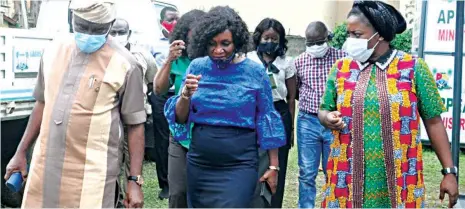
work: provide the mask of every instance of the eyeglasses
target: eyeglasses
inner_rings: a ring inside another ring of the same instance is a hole
[[[129,35],[129,30],[118,30],[120,31],[114,30],[110,30],[110,33],[108,33],[112,36],[118,36],[125,35]]]
[[[84,33],[92,35],[99,35],[108,34],[111,29],[112,25],[112,23],[100,24],[90,22],[83,19],[77,16],[74,16],[72,20],[73,30],[76,32]]]
[[[322,45],[328,41],[328,39],[323,39],[325,40],[313,41],[306,41],[306,45],[310,47],[310,46],[319,45],[319,46]]]

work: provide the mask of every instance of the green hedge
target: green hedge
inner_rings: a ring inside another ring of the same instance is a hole
[[[411,50],[412,36],[412,29],[407,29],[404,33],[396,35],[395,39],[391,42],[392,47],[399,50],[406,52],[410,52]],[[338,25],[337,25],[334,30],[333,32],[334,36],[332,40],[330,41],[330,45],[336,48],[340,49],[348,36],[346,29],[346,23],[342,23]]]

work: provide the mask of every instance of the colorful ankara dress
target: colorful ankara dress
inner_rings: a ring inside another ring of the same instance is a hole
[[[324,194],[323,207],[352,208],[370,207],[383,208],[405,208],[424,207],[424,201],[425,189],[423,177],[422,147],[419,135],[420,116],[424,119],[430,119],[440,115],[445,109],[431,73],[423,60],[402,52],[394,50],[382,57],[374,64],[368,63],[362,64],[349,58],[345,58],[338,61],[330,72],[326,89],[321,106],[322,110],[341,112],[343,121],[348,125],[342,131],[334,131],[335,138],[332,144],[327,168],[328,180],[323,189]]]

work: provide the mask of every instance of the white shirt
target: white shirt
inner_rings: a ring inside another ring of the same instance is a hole
[[[291,58],[289,58],[284,55],[285,56],[277,57],[272,64],[276,66],[280,71],[276,74],[274,74],[274,77],[276,82],[277,88],[272,90],[273,98],[274,102],[282,100],[286,100],[287,96],[288,93],[286,84],[286,80],[294,76],[296,71],[295,66],[291,63],[293,63]],[[252,51],[252,52],[247,53],[247,57],[256,62],[263,65],[263,64],[259,58],[256,51]]]
[[[145,106],[146,112],[149,116],[152,112],[151,106],[148,101],[147,94],[148,89],[147,85],[152,82],[154,77],[157,72],[157,67],[155,61],[155,59],[149,51],[137,46],[133,45],[131,45],[130,51],[132,54],[142,67],[144,78],[143,90],[145,95]]]
[[[163,65],[166,63],[167,59],[169,56],[169,52],[170,46],[169,39],[165,38],[161,38],[160,40],[156,42],[156,45],[154,45],[151,51],[154,56],[156,61],[156,65],[158,69],[162,69]],[[172,85],[169,90],[170,92],[174,92],[176,86]]]

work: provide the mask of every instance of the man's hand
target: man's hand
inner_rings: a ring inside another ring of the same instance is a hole
[[[143,207],[144,201],[143,203],[144,198],[141,186],[139,186],[136,182],[132,181],[128,181],[127,185],[127,189],[126,198],[124,201],[124,204],[126,208],[141,208]]]
[[[270,187],[272,194],[276,194],[277,184],[278,171],[276,170],[272,170],[270,169],[266,171],[264,175],[260,178],[260,182],[262,182],[266,181]]]
[[[184,50],[186,49],[184,41],[180,40],[176,40],[172,42],[170,46],[169,53],[168,61],[173,61],[180,57],[182,54],[182,50]]]
[[[130,158],[130,171],[129,175],[133,176],[137,176],[142,174],[142,168],[144,152],[144,124],[139,124],[135,125],[128,125],[128,146]],[[142,208],[143,204],[143,195],[142,191],[141,186],[136,183],[136,182],[132,180],[128,180],[127,183],[126,198],[124,202],[126,207],[131,208]]]
[[[440,185],[440,194],[439,198],[441,201],[441,203],[444,199],[446,193],[448,194],[449,198],[449,202],[448,207],[451,208],[457,203],[458,197],[458,185],[456,180],[455,175],[451,174],[446,174],[448,175],[445,175]]]
[[[8,164],[6,168],[6,173],[4,177],[5,180],[8,180],[13,173],[17,172],[21,172],[24,181],[27,177],[27,172],[26,165],[27,167],[26,153],[22,152],[17,152],[13,157]]]
[[[201,75],[196,76],[196,75],[189,74],[186,76],[185,85],[182,91],[183,96],[189,97],[189,98],[196,92],[198,88],[198,84],[201,78]]]
[[[43,113],[45,105],[45,101],[41,101],[37,100],[35,104],[30,117],[23,137],[17,149],[15,154],[6,167],[6,173],[4,177],[5,180],[8,180],[12,174],[16,172],[21,172],[24,181],[26,179],[28,174],[27,167],[27,158],[26,160],[27,151],[31,145],[35,142],[39,135],[41,126]]]
[[[327,127],[333,130],[339,130],[343,129],[346,125],[342,120],[341,115],[341,113],[337,111],[332,111],[334,112],[329,112],[324,119],[324,123],[325,123]]]

